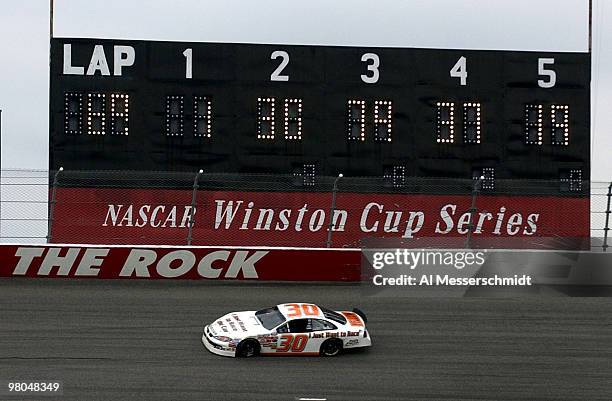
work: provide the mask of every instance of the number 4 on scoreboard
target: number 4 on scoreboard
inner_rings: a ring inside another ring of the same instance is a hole
[[[453,78],[460,78],[460,86],[467,86],[467,79],[468,75],[467,68],[467,60],[465,56],[461,56],[453,67],[450,71],[450,76]]]

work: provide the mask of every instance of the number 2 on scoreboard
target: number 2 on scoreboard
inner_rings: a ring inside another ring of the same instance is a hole
[[[270,77],[270,81],[282,81],[286,82],[290,80],[288,75],[280,75],[289,63],[289,54],[285,51],[281,50],[277,50],[272,53],[270,59],[274,60],[278,58],[282,58],[281,62],[277,68],[272,73]]]

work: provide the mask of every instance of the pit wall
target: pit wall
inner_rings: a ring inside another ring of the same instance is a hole
[[[110,246],[83,245],[0,245],[0,277],[68,278],[135,279],[233,280],[278,281],[360,281],[360,269],[361,253],[359,249],[230,247]]]

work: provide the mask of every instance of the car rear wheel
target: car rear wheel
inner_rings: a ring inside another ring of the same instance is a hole
[[[257,340],[249,339],[243,341],[238,344],[236,351],[236,357],[252,357],[258,355],[260,351],[260,346]]]
[[[320,350],[320,356],[336,356],[341,352],[342,348],[342,344],[341,340],[337,339],[328,339],[321,345]]]

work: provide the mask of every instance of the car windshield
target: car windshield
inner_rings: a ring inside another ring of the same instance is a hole
[[[282,313],[279,311],[278,307],[274,306],[276,307],[263,309],[256,312],[255,315],[261,323],[266,329],[270,330],[284,322],[286,320]]]
[[[325,318],[337,322],[341,324],[346,324],[347,322],[346,318],[340,314],[334,311],[330,310],[326,308],[320,307],[320,309],[322,312]]]

